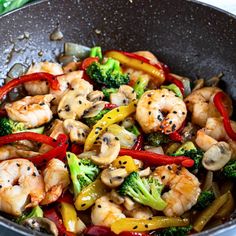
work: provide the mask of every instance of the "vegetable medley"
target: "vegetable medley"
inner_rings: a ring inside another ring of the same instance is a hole
[[[70,56],[67,51],[60,59],[61,63],[43,62],[31,65],[24,73],[20,65],[15,65],[15,73],[19,78],[8,78],[8,82],[0,88],[1,109],[0,118],[0,211],[8,218],[31,229],[54,235],[76,235],[99,236],[105,235],[136,236],[158,235],[163,236],[177,235],[182,236],[201,231],[221,224],[230,219],[235,208],[233,192],[236,175],[236,122],[231,120],[233,109],[231,98],[218,85],[221,75],[206,80],[200,79],[194,81],[174,74],[149,51],[141,51],[132,53],[115,50],[102,52],[101,46],[90,48],[79,46],[74,48],[84,48],[84,53],[73,52],[71,48],[74,44],[67,44],[65,48],[70,48]]]

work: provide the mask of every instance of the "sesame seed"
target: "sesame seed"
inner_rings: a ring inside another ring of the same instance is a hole
[[[119,159],[119,163],[121,166],[122,163]]]
[[[80,99],[79,102],[78,100],[79,104],[82,104],[82,101]]]
[[[18,163],[15,164],[19,167],[21,165]]]
[[[139,227],[137,225],[133,227],[133,229],[137,229]]]
[[[149,111],[148,114],[151,115],[151,111]]]
[[[165,178],[165,176],[162,176],[161,179],[164,180]]]
[[[109,119],[111,119],[111,117],[106,117]]]
[[[153,95],[151,94],[147,94],[148,97],[151,97]]]
[[[165,97],[165,95],[162,95],[162,97]]]
[[[149,101],[148,104],[149,105],[153,102]]]
[[[183,115],[185,115],[185,112],[182,112]]]
[[[174,114],[177,114],[177,111],[173,111]]]
[[[29,167],[27,167],[28,172],[31,168]]]
[[[119,138],[117,137],[115,137],[115,140],[119,140]]]
[[[123,164],[127,164],[127,161],[124,161]]]
[[[70,106],[67,104],[65,107],[65,111],[68,111],[66,112],[70,111]]]
[[[118,112],[121,110],[117,109],[117,113]]]
[[[148,228],[148,225],[146,223],[145,226],[144,224],[145,228]]]
[[[171,121],[170,119],[169,124],[172,124],[172,120]]]
[[[95,134],[98,134],[100,132],[96,131]]]
[[[82,206],[80,207],[83,207],[87,205],[84,203],[80,205]]]
[[[168,170],[172,170],[171,166],[167,166]]]

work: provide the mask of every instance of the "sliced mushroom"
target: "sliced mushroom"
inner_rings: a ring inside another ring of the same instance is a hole
[[[116,104],[118,106],[127,105],[134,100],[135,100],[137,95],[136,94],[133,88],[127,85],[121,85],[117,93],[112,93],[110,96],[110,100],[112,104]]]
[[[58,234],[58,230],[54,222],[46,218],[40,217],[31,217],[33,218],[29,218],[23,221],[21,224],[30,229],[38,231],[38,232],[47,233],[51,235],[57,236]]]
[[[120,143],[114,135],[108,132],[107,132],[103,134],[101,138],[102,139],[101,150],[100,154],[97,156],[92,156],[91,158],[95,163],[99,165],[106,166],[113,162],[115,160],[119,153],[120,149]]]
[[[58,109],[58,114],[60,118],[64,120],[67,119],[74,119],[78,118],[79,119],[83,116],[84,112],[92,106],[92,103],[87,100],[84,96],[81,96],[79,92],[74,90],[72,91],[68,91],[62,98],[59,104]]]
[[[95,102],[103,100],[104,96],[103,92],[98,90],[96,90],[91,92],[87,95],[87,99],[91,102]]]
[[[223,167],[224,167],[226,163],[230,160],[232,153],[232,152],[229,145],[225,142],[218,142],[210,147],[204,154],[202,162],[203,166],[208,170],[215,171],[219,170]]]
[[[128,175],[127,171],[123,168],[116,169],[112,168],[106,168],[108,169],[104,169],[101,174],[101,179],[104,184],[111,188],[115,188],[122,184],[124,180],[124,178],[128,176]]]
[[[79,121],[76,121],[72,119],[66,119],[63,123],[65,130],[69,135],[71,142],[76,142],[81,144],[85,144],[84,143],[90,131],[90,128],[86,125],[83,123]]]
[[[150,167],[148,167],[142,170],[138,171],[140,177],[146,177],[150,175],[151,173],[151,171]]]
[[[124,197],[120,196],[115,189],[111,189],[113,190],[110,192],[110,197],[114,203],[118,204],[119,205],[123,204],[124,202]]]
[[[92,106],[87,110],[84,113],[83,118],[88,118],[93,117],[97,115],[104,109],[105,105],[108,102],[102,101],[96,101],[98,102],[94,102]]]

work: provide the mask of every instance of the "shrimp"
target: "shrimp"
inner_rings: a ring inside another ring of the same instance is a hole
[[[182,99],[176,96],[173,92],[166,89],[159,89],[157,90],[150,90],[144,93],[138,102],[137,106],[136,115],[136,119],[142,128],[145,133],[149,133],[154,132],[160,130],[166,134],[169,134],[179,129],[184,121],[187,115],[187,111],[186,106]],[[165,117],[163,113],[167,114]]]
[[[204,127],[206,123],[208,117],[220,117],[220,113],[217,110],[213,102],[214,95],[218,92],[222,92],[222,90],[218,88],[214,87],[203,87],[205,88],[198,89],[194,91],[184,99],[188,109],[192,114],[192,115],[191,119],[193,124],[196,124],[200,126],[200,127]],[[224,101],[224,105],[225,105],[230,115],[232,114],[232,102],[228,95],[226,94],[225,93],[226,98]]]
[[[49,204],[57,200],[65,189],[70,183],[69,174],[67,169],[64,163],[58,159],[51,159],[47,164],[47,166],[43,172],[43,177],[45,185],[45,189],[46,193],[45,198],[39,203],[43,205]]]
[[[167,216],[179,216],[188,210],[194,205],[196,204],[199,195],[201,191],[199,187],[200,184],[197,178],[192,174],[185,168],[175,164],[170,165],[162,166],[156,168],[154,172],[154,177],[158,178],[160,182],[171,189],[162,195],[163,200],[168,204],[164,210],[164,214]]]
[[[13,159],[11,160],[7,160],[0,163],[0,210],[7,213],[12,215],[17,216],[21,215],[23,210],[29,207],[33,207],[39,204],[39,203],[45,196],[43,179],[36,168],[33,163],[28,160],[24,159]]]
[[[6,104],[5,107],[6,110],[8,115],[11,119],[15,121],[24,123],[25,127],[27,128],[31,128],[40,126],[48,122],[52,119],[52,112],[50,109],[50,102],[54,99],[53,95],[49,94],[47,95],[39,95],[31,97],[32,96],[27,96],[24,98],[15,102]]]
[[[102,197],[96,200],[95,204],[92,209],[91,216],[92,223],[95,225],[110,227],[113,222],[122,218],[126,218],[126,217],[122,212],[122,207],[112,202],[110,198],[107,196],[102,196]]]
[[[136,70],[132,68],[128,67],[123,67],[123,72],[129,74],[130,78],[130,81],[131,79],[132,83],[135,83],[139,77],[144,77],[148,80],[151,81],[155,81],[155,79],[148,74],[143,72],[143,71]],[[133,53],[136,54],[145,58],[149,60],[151,62],[149,63],[155,64],[159,63],[156,57],[151,52],[147,51],[138,51]],[[155,84],[154,82],[153,84]],[[155,89],[155,86],[154,87]]]
[[[32,65],[27,72],[27,74],[30,74],[40,72],[46,72],[54,75],[58,75],[63,74],[63,72],[62,68],[58,63],[44,62],[39,62],[39,63]],[[49,93],[49,87],[46,81],[31,81],[33,82],[28,82],[24,84],[24,86],[29,95],[44,95]]]
[[[60,90],[56,90],[50,89],[50,94],[54,95],[55,99],[53,102],[53,104],[58,105],[61,99],[70,89],[79,92],[79,94],[83,96],[87,96],[89,93],[93,91],[93,87],[90,83],[83,79],[82,80],[83,74],[84,72],[80,70],[81,71],[77,71],[71,72],[70,73],[58,76],[57,79],[60,85]]]

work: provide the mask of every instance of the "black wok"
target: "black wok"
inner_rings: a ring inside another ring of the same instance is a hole
[[[235,105],[236,92],[236,17],[228,13],[206,6],[195,1],[178,0],[80,0],[42,0],[7,15],[0,17],[0,78],[4,78],[10,67],[17,62],[30,65],[32,61],[53,60],[63,49],[63,42],[71,41],[90,46],[99,45],[106,49],[118,48],[131,51],[147,49],[155,53],[159,59],[169,65],[172,71],[192,78],[203,77],[210,77],[221,72],[224,72],[223,85],[226,90],[234,99]],[[20,226],[11,222],[0,216],[0,235],[29,235],[33,233]],[[231,221],[202,234],[204,235],[236,235],[236,220]],[[49,40],[49,35],[59,23],[65,38],[59,42],[53,42]],[[42,51],[43,55],[38,53]]]

